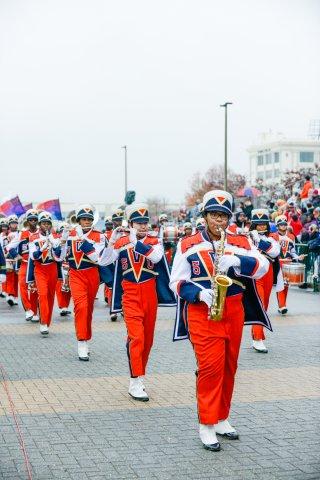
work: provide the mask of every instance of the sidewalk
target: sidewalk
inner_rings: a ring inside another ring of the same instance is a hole
[[[195,479],[269,480],[276,479],[320,479],[320,354],[320,295],[293,288],[289,293],[289,314],[285,317],[277,316],[274,302],[270,309],[275,333],[267,333],[268,355],[258,354],[252,350],[249,331],[246,327],[243,340],[231,419],[241,436],[240,441],[222,441],[222,452],[212,453],[204,450],[198,438],[195,399],[194,356],[189,342],[171,343],[174,309],[161,309],[146,382],[150,400],[146,405],[135,402],[127,394],[128,375],[125,347],[125,327],[122,319],[116,323],[110,323],[102,298],[96,304],[90,362],[78,362],[72,319],[60,319],[56,311],[48,338],[41,338],[36,324],[24,321],[21,307],[10,307],[0,298],[0,361],[9,379],[8,385],[17,410],[33,472],[33,480],[66,479]],[[5,391],[0,385],[0,478],[14,480],[28,478]]]

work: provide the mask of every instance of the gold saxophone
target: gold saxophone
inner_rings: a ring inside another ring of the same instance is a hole
[[[214,264],[215,270],[215,275],[211,278],[212,292],[212,296],[213,300],[210,309],[210,319],[214,321],[221,321],[223,314],[226,295],[227,289],[233,282],[231,278],[226,275],[221,271],[220,264],[220,260],[224,253],[225,247],[225,241],[226,235],[224,230],[220,228],[221,236],[220,241],[220,245],[216,252],[215,260]]]

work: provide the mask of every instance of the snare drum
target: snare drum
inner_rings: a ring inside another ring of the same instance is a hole
[[[286,263],[288,264],[283,264],[282,267],[283,277],[285,282],[291,285],[299,285],[303,283],[304,282],[305,274],[305,265],[301,263]]]
[[[163,232],[163,243],[177,243],[179,235],[179,231],[177,227],[173,226],[166,226]]]

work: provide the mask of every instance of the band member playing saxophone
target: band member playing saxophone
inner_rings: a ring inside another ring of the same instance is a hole
[[[204,230],[184,239],[179,243],[172,268],[170,286],[179,298],[174,336],[174,340],[189,338],[193,346],[198,366],[197,377],[197,396],[200,438],[205,449],[216,451],[221,449],[216,433],[232,440],[238,439],[238,434],[228,421],[243,327],[244,322],[250,324],[257,323],[265,326],[271,330],[270,322],[262,307],[256,291],[253,279],[262,277],[268,269],[268,261],[259,252],[248,237],[232,232],[228,233],[228,224],[232,215],[233,198],[227,191],[213,190],[204,195],[202,212],[206,225]]]

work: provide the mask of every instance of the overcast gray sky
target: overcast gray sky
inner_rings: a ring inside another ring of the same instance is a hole
[[[23,200],[43,200],[58,196],[62,201],[119,202],[123,199],[123,145],[128,144],[129,188],[137,191],[138,201],[154,194],[164,196],[173,202],[183,201],[191,176],[198,170],[203,172],[212,165],[223,161],[223,111],[218,104],[228,101],[235,102],[230,111],[230,166],[241,173],[249,170],[246,149],[261,131],[271,129],[284,132],[287,136],[306,137],[309,119],[320,118],[319,73],[320,0],[160,0],[0,0],[0,198],[18,192]]]

